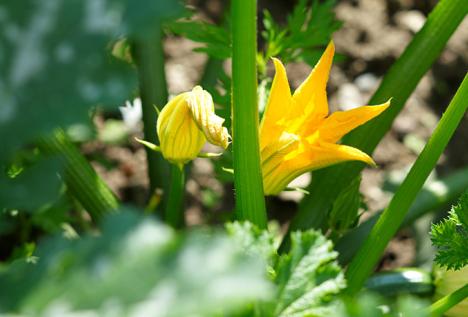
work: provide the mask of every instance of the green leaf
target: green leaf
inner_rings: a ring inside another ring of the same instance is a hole
[[[460,198],[458,204],[452,207],[448,217],[439,223],[431,225],[431,239],[433,244],[437,249],[435,260],[437,264],[448,269],[460,269],[468,264],[468,249],[466,244],[468,240],[468,226],[466,222],[468,213],[468,190]]]
[[[233,241],[222,234],[197,231],[179,237],[173,230],[149,218],[142,218],[134,213],[123,212],[106,219],[100,235],[71,240],[58,236],[47,240],[39,245],[34,255],[38,257],[36,264],[21,260],[0,271],[0,313],[12,312],[48,316],[52,315],[91,314],[102,316],[210,316],[242,310],[252,301],[269,299],[271,284],[265,279],[263,262],[259,257],[247,256]]]
[[[328,218],[330,228],[333,230],[336,235],[341,235],[348,229],[355,226],[359,219],[358,211],[361,205],[361,197],[359,189],[361,181],[360,176],[351,182],[345,190],[343,190],[334,202]]]
[[[227,26],[219,26],[204,21],[189,19],[181,20],[168,24],[169,30],[174,33],[185,37],[195,42],[203,44],[203,46],[195,48],[194,51],[199,52],[203,52],[212,57],[219,59],[227,59],[231,57],[231,38]]]
[[[129,65],[113,57],[109,49],[110,41],[127,33],[134,37],[148,34],[151,29],[158,28],[163,22],[180,14],[183,8],[179,1],[167,0],[152,1],[148,0],[68,0],[42,1],[26,0],[21,2],[8,1],[0,6],[0,71],[2,75],[0,82],[0,135],[5,136],[0,152],[0,162],[10,156],[13,150],[58,126],[68,126],[76,123],[89,122],[89,109],[93,106],[116,108],[126,100],[136,85],[136,75]]]
[[[50,160],[40,159],[32,165],[22,168],[15,177],[8,176],[4,173],[0,173],[0,210],[3,208],[33,210],[55,199],[59,196],[61,181],[56,172],[62,167],[58,160]]]
[[[336,261],[337,253],[333,251],[333,247],[331,242],[318,232],[310,230],[305,232],[296,232],[291,235],[292,243],[291,252],[281,257],[277,267],[277,277],[276,282],[279,287],[278,295],[276,301],[275,316],[328,316],[334,308],[329,305],[337,294],[345,287],[345,281],[343,273]]]
[[[0,12],[0,71],[3,75],[0,81],[0,97],[2,104],[0,111],[0,135],[6,136],[0,149],[0,160],[7,158],[18,147],[59,125],[63,126],[89,121],[88,116],[89,107],[97,105],[115,107],[123,103],[133,88],[136,80],[131,68],[107,54],[106,48],[115,31],[121,27],[120,18],[123,9],[116,1],[72,0],[42,1],[25,0],[21,2],[9,1],[2,5]]]
[[[460,222],[463,224],[464,228],[468,228],[468,190],[463,193],[459,199],[458,204],[453,207],[453,211],[457,216]]]
[[[168,23],[170,20],[178,18],[185,13],[185,11],[181,0],[118,0],[115,2],[123,2],[125,5],[125,9],[123,17],[124,25],[124,31],[133,37],[146,38],[151,37],[151,32],[158,32],[162,24]]]
[[[260,255],[268,266],[267,271],[273,274],[273,268],[278,259],[277,249],[279,242],[271,232],[267,230],[261,230],[250,222],[239,222],[235,222],[226,224],[226,229],[229,235],[235,240],[237,245],[238,245],[249,254],[254,255]]]
[[[320,2],[315,0],[299,0],[292,12],[287,18],[287,26],[281,26],[275,22],[270,13],[265,9],[263,21],[265,29],[262,35],[266,42],[265,54],[264,59],[266,61],[271,57],[278,57],[285,63],[296,61],[304,61],[313,67],[321,55],[322,47],[327,45],[330,40],[333,33],[341,27],[341,23],[336,20],[333,10],[335,0],[328,0]]]

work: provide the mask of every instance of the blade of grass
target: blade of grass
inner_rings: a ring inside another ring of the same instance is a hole
[[[401,225],[407,212],[421,188],[443,152],[449,141],[463,117],[468,107],[468,73],[464,79],[441,119],[433,134],[411,169],[409,173],[395,194],[388,206],[382,214],[374,227],[351,262],[346,273],[348,284],[347,292],[353,294],[360,290],[366,279],[372,271],[377,262],[389,241]]]
[[[404,52],[387,73],[378,89],[368,104],[378,104],[384,102],[393,97],[391,107],[379,117],[353,131],[343,139],[343,143],[356,147],[371,154],[377,145],[389,129],[393,121],[402,108],[420,80],[440,54],[449,39],[468,12],[468,7],[465,0],[441,0],[429,16],[424,26],[415,36]],[[324,228],[326,224],[326,216],[332,203],[347,184],[357,177],[364,167],[363,163],[350,162],[313,172],[313,181],[308,189],[309,193],[301,203],[298,213],[291,222],[290,231],[312,228]],[[287,247],[284,243],[283,249]]]
[[[256,20],[257,4],[256,0],[236,0],[231,2],[232,26],[232,95],[233,137],[234,177],[236,200],[236,217],[240,220],[247,220],[262,228],[266,228],[267,219],[266,214],[260,161],[258,127],[257,86],[257,70],[256,63],[257,45]]]
[[[409,211],[403,221],[402,226],[409,225],[422,216],[431,211],[439,209],[446,206],[457,199],[468,186],[468,167],[456,172],[440,180],[430,184],[419,193]],[[358,226],[352,229],[337,241],[335,248],[339,253],[338,259],[343,266],[347,265],[369,233],[381,214],[381,211]]]
[[[430,306],[430,317],[437,317],[442,316],[445,312],[468,297],[468,284],[467,284],[454,292],[442,298]]]
[[[154,144],[159,144],[156,128],[157,115],[154,107],[155,105],[160,109],[166,104],[168,97],[167,86],[164,67],[165,61],[163,47],[163,34],[161,30],[150,33],[151,35],[134,40],[132,53],[135,59],[138,71],[139,78],[140,94],[142,105],[144,132],[144,139]],[[150,182],[150,196],[154,193],[157,188],[162,188],[164,193],[169,192],[168,184],[170,165],[159,154],[145,147],[147,156],[148,166],[148,175]],[[165,200],[165,194],[162,199]]]
[[[69,139],[62,129],[58,129],[53,134],[41,138],[38,142],[39,149],[45,153],[51,155],[57,155],[63,162],[65,167],[63,178],[67,186],[69,191],[89,213],[93,220],[97,222],[107,213],[117,209],[119,202],[114,194],[104,181],[100,178],[86,159]]]

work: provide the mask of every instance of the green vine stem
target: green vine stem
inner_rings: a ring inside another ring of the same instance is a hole
[[[157,115],[154,106],[161,108],[166,104],[168,97],[167,86],[164,67],[165,63],[163,47],[163,35],[162,30],[158,30],[143,38],[135,39],[132,53],[135,59],[137,65],[142,106],[144,130],[144,139],[155,144],[159,144],[156,128]],[[157,188],[162,188],[165,194],[168,192],[167,178],[169,180],[169,163],[164,160],[160,154],[146,148],[147,159],[148,163],[148,175],[150,182],[150,194],[152,195]]]
[[[468,297],[468,283],[454,292],[440,299],[434,303],[430,307],[430,317],[438,317],[443,315],[447,311],[454,306],[459,303],[463,300]]]
[[[366,279],[369,276],[388,243],[401,225],[407,212],[421,188],[443,152],[449,141],[463,117],[468,107],[468,73],[464,79],[431,137],[403,182],[396,192],[388,206],[384,211],[356,255],[351,262],[346,273],[348,284],[348,292],[352,294],[360,290]]]
[[[429,185],[421,191],[419,193],[409,211],[403,221],[402,226],[409,225],[428,212],[439,209],[446,206],[455,200],[468,188],[468,166],[444,178]],[[339,239],[336,243],[335,248],[339,253],[338,261],[343,265],[348,264],[351,259],[355,254],[377,221],[382,212],[379,212],[358,226],[352,229]]]
[[[258,127],[257,86],[257,69],[256,64],[257,44],[256,22],[257,6],[256,0],[237,0],[231,1],[232,27],[232,98],[234,175],[234,179],[236,195],[236,217],[240,220],[247,220],[262,228],[266,228],[267,219],[263,191],[263,185],[260,161]]]
[[[429,16],[424,26],[415,36],[404,52],[387,73],[378,89],[368,104],[378,104],[384,102],[393,97],[391,107],[379,117],[353,131],[344,139],[343,143],[360,149],[367,153],[371,153],[389,129],[394,119],[401,110],[422,77],[428,70],[440,54],[449,39],[468,12],[468,7],[465,0],[441,0]],[[357,177],[364,167],[362,163],[351,162],[342,164],[314,172],[313,181],[307,190],[310,194],[305,197],[301,204],[298,212],[291,223],[290,230],[314,228],[325,228],[327,212],[334,201],[344,187]]]
[[[69,191],[89,213],[94,221],[98,221],[107,213],[111,212],[117,208],[119,204],[115,195],[107,185],[97,174],[86,159],[68,137],[62,129],[58,129],[53,134],[41,138],[38,142],[39,149],[46,154],[53,155],[57,155],[64,165],[63,179],[67,186]]]
[[[179,166],[172,164],[171,167],[171,180],[164,217],[164,221],[175,228],[181,228],[184,224],[184,212],[183,207],[184,203],[185,181],[185,177],[184,166]]]

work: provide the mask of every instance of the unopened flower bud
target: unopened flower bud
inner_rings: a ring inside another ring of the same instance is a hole
[[[227,148],[230,136],[226,128],[222,126],[224,119],[217,116],[214,112],[214,104],[211,95],[199,86],[197,86],[191,91],[180,94],[171,100],[163,109],[159,115],[157,123],[157,131],[160,142],[160,148],[164,158],[174,164],[181,165],[195,158],[200,152],[204,144],[207,140],[212,144]]]

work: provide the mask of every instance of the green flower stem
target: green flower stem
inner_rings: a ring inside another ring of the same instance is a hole
[[[240,220],[247,220],[262,228],[266,228],[267,219],[263,191],[263,186],[260,161],[258,127],[257,86],[257,77],[256,58],[257,50],[256,42],[257,38],[256,27],[256,0],[236,0],[231,2],[232,26],[232,98],[234,177],[236,196],[236,217]]]
[[[443,315],[448,310],[468,297],[468,283],[454,292],[442,298],[430,306],[430,317],[438,317]]]
[[[40,150],[47,154],[53,155],[57,155],[64,164],[63,178],[69,191],[89,213],[94,221],[99,221],[104,215],[118,208],[119,203],[115,195],[107,185],[97,174],[86,159],[69,139],[63,130],[58,129],[51,135],[41,138],[38,143]]]
[[[402,226],[409,225],[422,216],[431,211],[439,209],[446,206],[455,200],[461,195],[468,186],[468,166],[432,184],[420,191],[409,211],[403,221]],[[337,241],[335,248],[339,253],[339,262],[343,265],[348,264],[351,259],[355,254],[377,221],[382,212],[379,212],[363,223],[349,231]]]
[[[224,60],[219,59],[211,57],[209,57],[205,65],[205,67],[202,76],[200,80],[200,85],[203,87],[210,87],[215,86],[219,78],[219,73],[223,71],[223,68],[222,70]]]
[[[377,104],[382,103],[393,97],[391,107],[380,116],[367,124],[353,131],[345,138],[343,143],[356,147],[371,154],[377,145],[389,129],[394,119],[401,110],[409,97],[422,77],[428,70],[439,55],[449,39],[463,19],[468,11],[466,0],[441,0],[429,16],[424,26],[415,36],[404,52],[387,73],[377,91],[368,104]],[[308,189],[309,193],[301,203],[300,207],[290,226],[291,230],[314,228],[324,228],[326,224],[326,216],[331,205],[343,188],[359,175],[365,165],[361,163],[350,162],[313,172],[313,181]]]
[[[390,203],[379,218],[369,235],[350,264],[346,273],[348,284],[348,292],[352,294],[360,290],[366,279],[372,271],[383,252],[386,246],[401,225],[405,217],[407,212],[421,188],[443,152],[468,107],[468,74],[467,74],[431,137],[403,182],[396,192]]]
[[[171,165],[171,179],[168,198],[164,215],[164,219],[167,223],[175,228],[181,228],[184,224],[184,212],[183,208],[185,185],[185,175],[183,166]]]
[[[147,37],[136,39],[133,44],[133,55],[137,65],[139,78],[140,94],[142,105],[144,129],[144,139],[155,144],[159,144],[156,128],[157,115],[154,106],[161,108],[166,104],[168,97],[164,66],[165,64],[163,46],[162,47],[163,36],[162,31],[154,31]],[[166,181],[169,177],[169,163],[164,160],[160,154],[146,148],[147,159],[148,163],[148,174],[150,182],[150,195],[152,195],[157,188],[162,188],[165,194],[168,190],[168,186]]]

